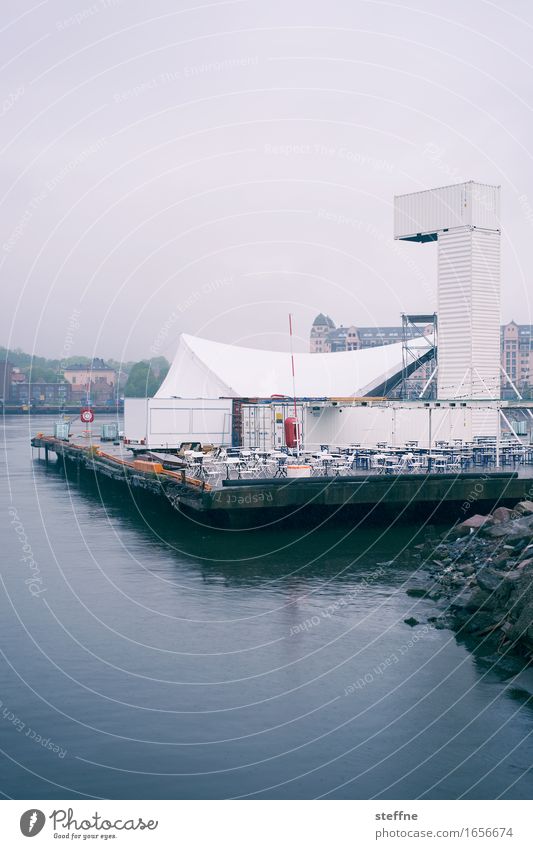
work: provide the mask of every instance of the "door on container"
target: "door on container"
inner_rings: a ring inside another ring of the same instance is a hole
[[[265,404],[257,407],[256,429],[257,447],[262,450],[271,450],[273,443],[272,412],[269,404]]]
[[[243,404],[241,409],[242,419],[242,447],[246,448],[250,448],[253,444],[255,436],[255,419],[254,408],[249,405],[245,405]]]
[[[285,444],[284,435],[284,406],[281,404],[272,405],[272,415],[273,443],[273,447],[277,449],[281,448]]]

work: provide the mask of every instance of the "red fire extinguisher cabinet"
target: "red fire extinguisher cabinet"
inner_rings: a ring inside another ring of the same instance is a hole
[[[300,431],[298,419],[295,417],[287,417],[284,422],[285,440],[286,446],[289,448],[298,448],[300,440]]]

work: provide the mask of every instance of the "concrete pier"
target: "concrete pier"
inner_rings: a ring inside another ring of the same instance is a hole
[[[267,522],[276,515],[291,514],[302,518],[317,511],[335,512],[348,508],[377,518],[406,511],[431,512],[437,508],[450,507],[460,519],[472,512],[478,512],[481,505],[488,506],[515,502],[533,496],[533,466],[522,466],[519,471],[500,471],[484,470],[456,473],[398,474],[392,475],[360,474],[351,476],[292,479],[283,478],[247,480],[224,480],[220,488],[213,488],[204,481],[186,476],[185,472],[171,471],[151,462],[126,459],[123,446],[117,446],[114,455],[108,449],[93,443],[86,445],[59,440],[49,436],[38,435],[32,439],[32,447],[45,449],[45,454],[53,452],[65,462],[92,473],[167,499],[176,510],[205,515],[206,520],[234,523],[251,520],[255,523]]]

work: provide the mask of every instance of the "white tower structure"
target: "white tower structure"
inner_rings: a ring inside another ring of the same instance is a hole
[[[394,206],[394,238],[408,241],[425,242],[438,241],[438,348],[437,397],[444,400],[497,399],[500,394],[500,186],[469,182],[397,196]]]

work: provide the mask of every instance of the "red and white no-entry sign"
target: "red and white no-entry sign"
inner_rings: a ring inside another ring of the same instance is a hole
[[[94,415],[93,411],[89,408],[84,408],[80,414],[80,418],[82,422],[88,424],[94,422]]]

